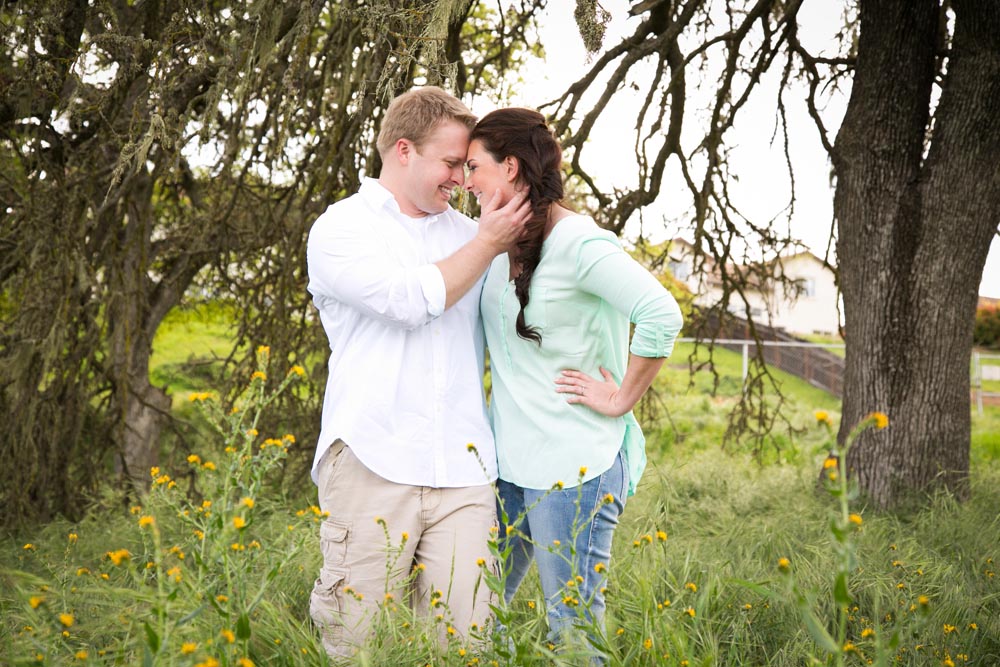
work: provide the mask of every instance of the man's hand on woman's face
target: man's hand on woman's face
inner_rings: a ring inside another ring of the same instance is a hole
[[[482,204],[478,235],[492,247],[496,250],[496,255],[506,251],[514,245],[523,233],[525,225],[532,215],[531,205],[526,196],[526,192],[518,192],[504,205],[500,205],[502,198],[501,193],[498,188],[490,199]]]

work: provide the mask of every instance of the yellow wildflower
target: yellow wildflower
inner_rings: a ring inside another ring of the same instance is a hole
[[[305,369],[300,365],[293,365],[289,372],[297,376],[301,377],[305,375]]]
[[[828,469],[836,467],[838,464],[838,459],[833,456],[829,456],[824,460],[823,465],[823,469]]]
[[[237,516],[233,518],[233,524],[236,529],[240,530],[246,527],[247,523],[244,518],[240,517],[241,516]]]
[[[78,576],[82,576],[90,573],[89,569],[85,567],[81,567],[77,569],[76,574]]]
[[[874,636],[875,632],[872,628],[866,628],[862,631],[861,636],[862,640],[863,639]]]
[[[607,568],[605,564],[601,562],[598,562],[594,567],[594,571],[598,573],[599,574],[605,572]]]
[[[646,638],[643,643],[643,646],[645,650],[650,650],[652,647],[653,643],[651,638]]]
[[[479,567],[483,567],[485,564],[485,559],[481,558],[478,558],[477,561],[477,566]]]
[[[145,515],[139,518],[138,525],[142,528],[151,526],[156,522],[153,516]]]
[[[78,540],[78,535],[72,532],[68,534],[68,541],[71,543],[76,543]]]
[[[245,497],[241,500],[241,504],[245,506],[250,509],[254,508],[255,503],[254,499],[249,497]]]
[[[862,517],[858,514],[854,513],[851,513],[848,518],[849,522],[858,526],[862,525],[863,521]]]
[[[781,557],[778,561],[778,567],[780,571],[787,572],[790,568],[790,560],[785,557]]]
[[[73,626],[75,621],[74,617],[68,613],[60,613],[58,616],[60,623],[64,626],[68,628]]]
[[[693,592],[697,592],[697,586],[694,582],[689,582],[685,584],[685,588]]]
[[[231,644],[235,642],[235,635],[231,630],[227,629],[223,629],[219,634],[225,639],[227,643]]]
[[[41,596],[33,596],[29,598],[29,603],[32,609],[37,609],[45,600],[45,598]]]
[[[828,425],[832,425],[832,421],[830,417],[828,412],[824,410],[814,410],[814,416],[818,424],[819,423],[823,423]]]
[[[956,632],[957,630],[956,626],[948,624],[944,624],[943,626],[943,630],[945,634],[950,634]]]
[[[659,542],[664,542],[667,540],[667,533],[661,530],[656,531],[656,536]]]
[[[23,549],[27,551],[31,551],[36,549],[35,545],[32,543],[26,543],[23,547]]]
[[[75,659],[82,661],[87,660],[88,656],[88,652],[82,649],[77,651],[74,655]]]
[[[216,470],[216,467],[214,463],[210,461],[206,461],[203,465],[204,469],[212,471]]]
[[[684,614],[685,613],[692,618],[696,617],[696,612],[693,607],[689,607],[685,610]]]
[[[220,603],[223,603],[228,602],[228,596],[221,594],[216,596],[216,601]]]
[[[106,554],[113,564],[117,566],[130,559],[131,553],[125,549],[119,549],[114,551],[110,551]]]
[[[196,529],[192,532],[199,541],[205,540],[204,539],[205,535],[203,531]]]
[[[581,466],[579,470],[579,477],[582,477],[581,478],[585,476],[587,472],[587,467],[585,466]]]
[[[265,372],[259,371],[255,371],[251,376],[251,381],[258,379],[265,382],[267,377]]]
[[[195,652],[197,648],[196,644],[192,642],[184,642],[181,647],[181,654],[188,655]]]
[[[866,418],[873,420],[876,428],[880,430],[885,428],[889,425],[889,421],[888,416],[884,413],[876,411],[869,414]]]

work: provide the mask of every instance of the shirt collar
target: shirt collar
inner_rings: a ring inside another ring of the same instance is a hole
[[[410,222],[425,222],[429,224],[434,223],[450,210],[450,206],[441,214],[429,214],[421,218],[414,218],[403,213],[400,209],[394,195],[375,178],[364,177],[358,192],[375,210],[388,209],[394,216],[403,221]]]

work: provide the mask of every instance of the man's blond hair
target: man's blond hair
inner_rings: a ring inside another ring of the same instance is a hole
[[[395,98],[390,104],[385,113],[377,140],[377,148],[383,156],[388,153],[399,139],[409,139],[419,149],[434,130],[442,123],[448,121],[458,122],[471,131],[478,120],[467,107],[459,99],[440,88],[433,86],[426,86],[408,91]]]

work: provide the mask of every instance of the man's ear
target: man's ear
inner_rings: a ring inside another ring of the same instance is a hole
[[[394,148],[395,156],[401,165],[406,165],[414,152],[414,147],[411,141],[402,137],[396,141]]]
[[[520,164],[514,156],[506,156],[502,162],[506,179],[509,182],[513,183],[518,180]]]

